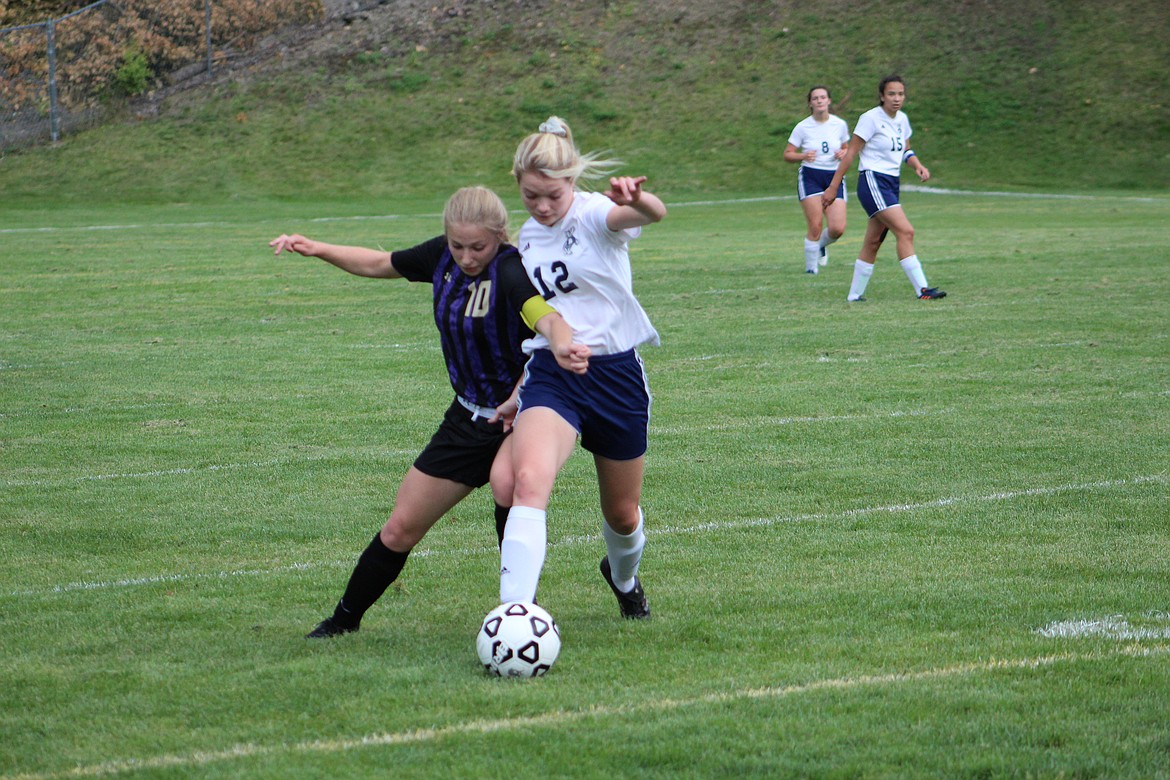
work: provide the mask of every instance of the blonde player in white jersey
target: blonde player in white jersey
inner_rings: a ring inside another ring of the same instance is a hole
[[[844,120],[830,113],[831,97],[828,87],[815,85],[808,93],[807,99],[810,115],[796,125],[789,138],[783,157],[788,163],[800,163],[798,175],[798,197],[807,222],[807,232],[804,242],[806,273],[817,274],[820,267],[828,263],[827,246],[835,242],[844,234],[846,223],[846,185],[843,177],[838,187],[836,199],[827,209],[823,206],[822,197],[847,149],[850,136],[848,125]]]
[[[600,562],[601,573],[617,599],[623,618],[646,618],[651,613],[638,574],[645,538],[641,498],[651,399],[638,346],[659,343],[659,336],[633,293],[628,243],[639,236],[643,226],[660,221],[667,212],[662,200],[643,189],[644,177],[612,177],[605,193],[579,191],[577,181],[612,173],[618,163],[579,153],[566,122],[552,116],[519,144],[512,169],[530,218],[521,228],[517,242],[525,268],[544,297],[574,328],[575,340],[592,350],[588,372],[577,375],[558,366],[541,336],[525,344],[531,354],[517,401],[500,410],[505,417],[515,411],[513,433],[508,442],[515,460],[511,474],[492,473],[495,479],[513,478],[513,499],[501,545],[500,602],[533,601],[547,550],[546,510],[556,476],[573,451],[577,440],[593,455],[599,486],[606,556]]]
[[[901,166],[910,164],[921,181],[929,181],[930,173],[908,144],[912,131],[907,115],[901,111],[906,95],[905,82],[900,76],[890,75],[879,82],[879,105],[863,114],[857,122],[852,139],[822,200],[827,210],[836,198],[835,188],[850,168],[855,157],[860,156],[857,196],[869,219],[847,301],[863,301],[866,288],[873,271],[878,251],[888,232],[895,233],[897,254],[902,268],[913,287],[916,297],[923,300],[942,299],[947,292],[929,286],[914,247],[914,229],[899,202]]]

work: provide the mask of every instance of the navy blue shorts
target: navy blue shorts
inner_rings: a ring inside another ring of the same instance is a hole
[[[441,424],[424,450],[418,455],[413,465],[421,472],[432,477],[454,481],[475,488],[481,487],[489,482],[491,467],[499,448],[508,434],[504,432],[502,422],[490,423],[482,417],[477,418],[456,400],[448,408]]]
[[[880,211],[899,205],[900,181],[898,177],[867,170],[860,173],[857,189],[858,199],[869,217],[872,217]]]
[[[614,460],[632,460],[644,455],[648,445],[648,430],[651,399],[641,358],[635,350],[609,355],[596,355],[590,358],[588,371],[582,376],[560,368],[550,350],[540,349],[534,352],[525,369],[525,376],[519,398],[520,410],[536,407],[550,408],[567,421],[580,434],[582,447],[595,455]]]
[[[799,170],[798,183],[798,196],[799,200],[822,195],[830,185],[835,171],[816,169],[802,166]],[[837,190],[837,199],[847,202],[847,190],[844,176]]]

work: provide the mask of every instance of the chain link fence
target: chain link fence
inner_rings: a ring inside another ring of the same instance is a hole
[[[199,77],[211,77],[219,60],[283,25],[320,19],[323,0],[100,0],[56,18],[0,29],[0,150],[51,140],[55,142],[65,133],[93,122],[110,106],[160,87]]]

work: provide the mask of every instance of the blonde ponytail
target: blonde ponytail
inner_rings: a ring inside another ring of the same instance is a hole
[[[582,154],[574,144],[571,129],[565,121],[554,115],[541,124],[537,132],[529,135],[520,143],[514,157],[512,173],[518,182],[524,173],[539,172],[551,178],[560,179],[566,178],[575,183],[581,179],[595,179],[602,178],[616,171],[622,163],[615,159],[599,159],[599,153]]]

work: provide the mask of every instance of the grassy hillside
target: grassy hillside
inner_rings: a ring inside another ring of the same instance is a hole
[[[146,111],[64,139],[58,146],[9,153],[0,162],[1,209],[102,202],[172,203],[278,199],[363,201],[389,197],[440,197],[468,181],[508,188],[507,171],[515,142],[551,112],[570,119],[584,148],[612,148],[636,171],[648,173],[663,194],[787,192],[794,173],[779,157],[791,128],[804,114],[804,92],[815,82],[832,86],[840,114],[851,122],[873,103],[878,77],[895,70],[907,78],[916,146],[942,188],[1165,189],[1170,181],[1170,109],[1162,93],[1170,12],[1155,0],[1120,0],[1106,4],[1033,0],[940,3],[918,0],[796,2],[573,0],[497,3],[457,0],[442,8],[407,0],[332,21],[276,42],[248,68],[221,74],[214,84],[168,96]]]

